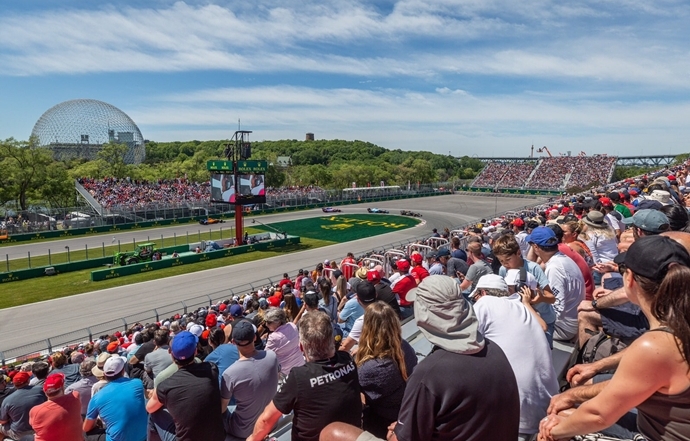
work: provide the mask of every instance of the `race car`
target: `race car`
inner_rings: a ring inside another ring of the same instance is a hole
[[[402,210],[401,209],[400,214],[404,216],[418,217],[422,217],[422,213],[421,215],[420,213],[407,210]]]
[[[198,222],[202,225],[210,225],[220,223],[224,223],[225,221],[221,219],[205,218],[207,219],[202,219]]]
[[[367,208],[367,211],[370,213],[383,214],[387,214],[390,212],[387,210],[375,208]]]
[[[332,207],[323,207],[322,210],[325,213],[330,213],[343,212],[341,211],[343,210]]]

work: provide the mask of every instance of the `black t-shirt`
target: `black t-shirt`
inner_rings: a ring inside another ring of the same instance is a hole
[[[401,314],[399,304],[395,295],[392,291],[390,285],[383,283],[379,283],[375,285],[377,297],[377,301],[382,301],[386,303],[394,309],[400,318]]]
[[[315,362],[309,362],[300,367],[294,367],[274,398],[273,403],[280,412],[287,414],[294,410],[292,429],[292,441],[318,441],[320,432],[325,426],[333,422],[342,422],[361,427],[362,407],[357,369],[352,357],[346,352],[338,351],[332,359]]]
[[[160,383],[156,390],[159,401],[166,406],[175,423],[176,431],[176,440],[181,441],[193,441],[197,440],[212,441],[223,441],[225,437],[221,407],[221,401],[217,368],[206,362],[201,362],[182,367],[171,376]]]
[[[155,348],[155,342],[151,340],[142,344],[137,350],[134,355],[136,357],[140,364],[143,364],[146,355],[152,352]]]
[[[399,441],[452,441],[513,441],[518,438],[520,407],[517,383],[512,369],[505,355],[498,345],[485,338],[486,346],[479,353],[468,355],[457,354],[435,347],[432,353],[419,363],[407,383],[395,432]]]

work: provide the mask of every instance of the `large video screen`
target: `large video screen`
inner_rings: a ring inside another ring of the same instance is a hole
[[[239,203],[245,205],[264,203],[266,202],[265,185],[265,178],[264,174],[245,174],[239,175],[239,192],[235,189],[234,174],[217,173],[211,174],[211,202],[222,203]]]

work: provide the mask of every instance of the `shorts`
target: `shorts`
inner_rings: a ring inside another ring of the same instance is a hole
[[[603,329],[605,333],[611,336],[626,339],[635,339],[649,329],[649,322],[638,306],[629,302],[622,305],[599,310]]]
[[[365,431],[364,431],[357,437],[356,441],[385,441],[380,438],[375,437],[374,435],[369,432]]]

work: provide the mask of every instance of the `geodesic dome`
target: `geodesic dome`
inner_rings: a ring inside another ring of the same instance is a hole
[[[95,159],[103,144],[110,142],[126,144],[128,149],[124,157],[125,164],[140,164],[145,158],[144,139],[138,127],[129,116],[116,107],[101,101],[90,99],[77,99],[63,102],[47,110],[36,123],[32,131],[32,136],[36,137],[39,145],[51,149],[56,159],[83,158],[90,160]]]

